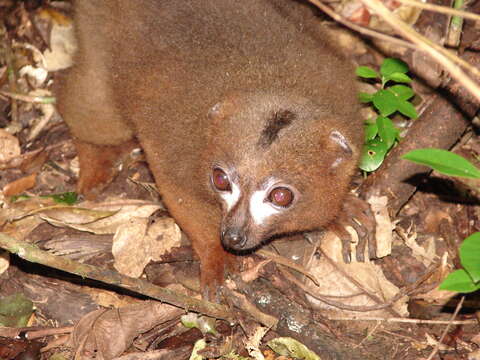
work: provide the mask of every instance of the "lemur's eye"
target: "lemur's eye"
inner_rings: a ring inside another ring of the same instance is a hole
[[[286,207],[290,206],[293,201],[294,197],[292,191],[285,187],[277,187],[271,191],[268,197],[268,200],[274,204],[274,205],[282,207]]]
[[[224,171],[216,167],[213,171],[212,176],[212,180],[213,184],[217,190],[222,191],[231,191],[231,185],[227,175]]]

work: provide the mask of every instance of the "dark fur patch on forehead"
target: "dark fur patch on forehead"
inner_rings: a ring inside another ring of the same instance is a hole
[[[270,146],[278,137],[280,131],[284,128],[290,125],[296,117],[294,113],[288,110],[281,110],[273,113],[267,121],[265,127],[262,132],[258,142],[258,146],[262,148],[266,148]]]

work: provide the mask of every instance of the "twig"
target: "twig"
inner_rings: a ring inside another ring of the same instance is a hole
[[[447,31],[447,35],[445,41],[445,45],[449,47],[458,48],[460,42],[465,19],[459,15],[455,15],[450,18]],[[460,10],[465,5],[464,0],[453,0],[453,10]]]
[[[431,360],[437,353],[439,349],[440,345],[448,332],[454,320],[458,314],[462,306],[466,296],[462,296],[462,297],[457,305],[457,306],[449,322],[442,333],[442,334],[435,347],[432,352],[427,359],[427,360]]]
[[[0,247],[28,261],[41,264],[86,278],[88,278],[130,290],[187,310],[202,313],[217,318],[225,319],[229,321],[233,319],[233,313],[224,306],[206,301],[199,300],[185,295],[184,294],[154,285],[143,280],[129,277],[112,270],[99,268],[94,266],[77,262],[66,258],[53,255],[45,251],[41,250],[35,245],[19,240],[13,238],[0,232]]]
[[[280,255],[275,254],[265,249],[257,250],[257,254],[258,254],[274,261],[275,263],[280,264],[293,269],[304,275],[310,279],[316,286],[319,286],[319,283],[315,276],[304,267]]]
[[[66,334],[73,332],[74,328],[73,326],[69,326],[67,327],[51,328],[47,328],[39,330],[33,330],[27,331],[25,336],[27,339],[31,340],[44,337],[53,335]]]
[[[318,0],[308,0],[313,4],[326,13],[333,19],[338,22],[351,29],[367,36],[381,40],[386,41],[408,48],[413,49],[418,49],[414,44],[392,36],[361,26],[349,21],[343,17],[338,14],[328,6],[322,2]]]
[[[478,321],[476,319],[466,320],[427,320],[421,319],[401,318],[397,318],[367,317],[329,317],[329,320],[342,321],[378,321],[390,323],[411,323],[421,325],[446,325],[450,324],[455,325],[473,325],[478,324]]]
[[[404,296],[404,294],[400,293],[397,294],[387,302],[382,302],[378,299],[372,299],[379,304],[378,305],[366,306],[356,306],[347,304],[337,301],[331,299],[335,297],[329,295],[316,293],[310,289],[304,284],[299,280],[295,278],[292,274],[285,270],[279,268],[279,270],[285,277],[289,281],[293,283],[301,289],[306,293],[328,305],[344,310],[360,312],[366,312],[387,309],[387,311],[393,312],[396,316],[397,314],[391,307],[394,303]],[[360,294],[354,294],[350,296],[346,296],[343,298],[352,298],[361,295],[365,295],[366,293]]]
[[[387,302],[383,301],[377,296],[366,289],[362,285],[362,284],[335,263],[323,250],[319,245],[318,250],[322,255],[335,269],[341,273],[352,283],[358,288],[364,291],[365,295],[378,304],[383,304],[378,306],[388,305],[390,307],[384,306],[388,312],[389,311],[394,317],[400,317],[398,312],[391,308],[391,305],[405,295],[401,293],[401,292],[397,294],[391,299]]]
[[[443,6],[426,3],[421,2],[413,0],[397,0],[398,2],[420,8],[445,14],[449,14],[459,16],[464,18],[471,19],[476,21],[480,21],[480,15],[473,13],[465,11],[455,9]]]
[[[18,93],[10,91],[0,91],[0,94],[6,97],[8,97],[14,100],[18,100],[30,103],[49,104],[55,104],[56,102],[56,98],[52,96],[33,96],[31,95]]]
[[[276,329],[279,320],[276,318],[259,310],[256,306],[249,302],[246,296],[238,292],[231,289],[226,285],[221,291],[228,296],[229,301],[249,315],[258,322],[262,324],[271,329]]]
[[[0,29],[0,35],[3,40],[5,45],[5,54],[7,65],[7,69],[9,88],[12,92],[16,92],[17,88],[17,81],[15,69],[14,64],[14,55],[12,51],[11,44],[11,40],[6,29],[3,24]],[[17,103],[16,99],[12,99],[11,104],[11,111],[12,123],[19,127],[18,103]]]
[[[433,59],[441,65],[480,102],[480,88],[473,80],[468,77],[462,69],[454,64],[452,60],[458,64],[469,69],[469,70],[478,75],[480,72],[469,64],[427,38],[421,35],[408,25],[402,21],[378,0],[361,0],[362,3],[379,16],[401,35],[405,38],[418,45],[419,49],[430,55]]]
[[[367,335],[360,341],[361,342],[357,344],[353,347],[356,348],[357,348],[361,346],[367,339],[371,338],[374,333],[375,333],[377,329],[381,324],[381,322],[376,322],[378,323],[374,325],[372,329],[368,331]]]

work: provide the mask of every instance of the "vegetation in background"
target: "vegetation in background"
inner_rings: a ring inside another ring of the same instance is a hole
[[[357,67],[356,72],[357,76],[372,81],[372,80],[380,82],[380,89],[374,93],[359,93],[359,98],[362,103],[371,103],[378,115],[376,119],[371,119],[367,122],[365,130],[365,143],[359,167],[366,172],[371,172],[375,170],[380,166],[389,150],[400,140],[399,130],[389,118],[398,112],[408,118],[416,119],[418,115],[415,108],[409,100],[416,94],[409,85],[404,85],[411,82],[411,78],[407,75],[408,67],[404,62],[398,59],[388,58],[382,63],[379,73],[370,67],[363,66]]]
[[[476,232],[465,239],[459,249],[460,262],[463,268],[456,270],[449,274],[440,286],[440,289],[466,293],[472,292],[480,289],[480,232]],[[403,159],[409,160],[419,164],[428,166],[440,173],[450,176],[476,179],[480,179],[480,169],[464,158],[451,152],[445,150],[432,148],[430,149],[420,149],[414,150],[404,155]]]

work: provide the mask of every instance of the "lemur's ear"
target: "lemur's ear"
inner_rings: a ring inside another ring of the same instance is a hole
[[[335,169],[345,160],[352,158],[354,152],[349,142],[345,136],[338,130],[333,130],[329,135],[329,140],[334,143],[338,150],[338,157],[336,157],[334,161],[330,166],[331,169]]]

